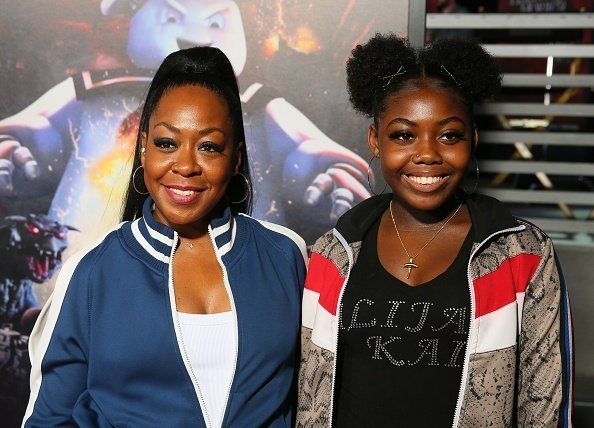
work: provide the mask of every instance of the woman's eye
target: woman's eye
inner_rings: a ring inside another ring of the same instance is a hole
[[[225,26],[225,20],[223,15],[221,12],[217,12],[207,18],[207,24],[210,28],[222,30]]]
[[[172,150],[176,148],[177,147],[175,143],[172,139],[168,138],[159,138],[154,140],[154,143],[157,148],[164,150]]]
[[[452,132],[447,132],[443,133],[441,138],[449,142],[454,142],[460,140],[464,138],[464,134],[462,133],[456,132],[450,131]]]
[[[223,152],[223,147],[219,144],[211,142],[203,142],[205,143],[201,143],[198,149],[201,151],[215,153],[219,153]]]
[[[409,141],[413,138],[412,134],[406,131],[397,131],[399,132],[394,132],[390,134],[390,139],[405,141]]]

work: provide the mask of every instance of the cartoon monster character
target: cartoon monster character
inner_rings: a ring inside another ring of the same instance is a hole
[[[2,263],[0,267],[0,325],[9,323],[19,332],[28,335],[39,311],[38,304],[33,289],[33,282],[40,284],[50,279],[53,274],[61,265],[63,252],[68,246],[67,232],[76,228],[61,224],[42,214],[30,214],[26,216],[9,216],[4,219],[4,223],[0,228],[0,259]]]
[[[80,73],[58,84],[22,112],[0,121],[0,193],[30,196],[35,192],[47,194],[55,190],[49,214],[52,218],[77,227],[90,239],[116,223],[120,207],[109,201],[119,201],[126,183],[133,138],[122,138],[122,123],[134,116],[150,77],[149,69],[156,69],[167,54],[180,48],[196,45],[217,46],[226,53],[239,76],[243,71],[247,56],[245,35],[239,8],[233,0],[101,0],[101,10],[105,15],[124,12],[131,15],[127,53],[138,70],[111,70]],[[367,164],[360,156],[330,139],[303,114],[283,97],[258,82],[248,85],[243,92],[247,145],[253,167],[255,191],[253,216],[294,228],[309,242],[333,225],[337,217],[358,201],[370,196],[365,187]]]

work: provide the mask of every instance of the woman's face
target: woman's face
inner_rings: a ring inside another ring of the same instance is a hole
[[[204,87],[191,85],[170,89],[164,93],[149,120],[148,132],[143,134],[142,145],[145,149],[140,159],[144,168],[144,178],[147,188],[155,202],[155,219],[179,231],[181,227],[192,227],[203,228],[208,225],[214,209],[223,197],[230,179],[239,167],[241,160],[239,153],[234,151],[233,128],[227,105],[219,95]]]
[[[374,155],[379,156],[383,176],[393,192],[395,201],[409,209],[421,211],[431,211],[437,209],[452,198],[464,180],[472,151],[472,145],[477,143],[477,136],[471,119],[467,110],[459,97],[450,90],[431,87],[424,87],[416,89],[404,89],[390,96],[386,110],[379,117],[378,125],[372,124],[369,130],[369,144]]]

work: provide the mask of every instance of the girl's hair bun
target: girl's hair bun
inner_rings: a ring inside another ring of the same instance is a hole
[[[501,74],[495,58],[484,50],[482,46],[474,41],[454,39],[443,39],[426,46],[420,53],[419,58],[424,65],[426,69],[445,68],[453,80],[460,88],[463,96],[469,101],[473,103],[483,102],[492,99],[499,91],[501,87]]]
[[[415,68],[415,53],[406,40],[394,34],[383,35],[378,33],[364,45],[358,45],[352,50],[352,54],[346,64],[347,80],[348,89],[351,103],[356,110],[368,116],[373,116],[374,103],[377,95],[383,91],[383,86],[387,84],[391,76],[404,69]]]
[[[357,45],[352,51],[346,65],[348,93],[354,109],[370,117],[376,116],[384,107],[387,96],[405,86],[408,81],[427,78],[439,80],[461,95],[467,104],[472,104],[492,99],[501,87],[501,74],[495,58],[484,50],[477,42],[468,40],[443,39],[418,49],[411,47],[406,40],[392,33],[384,34],[378,33],[364,45]]]

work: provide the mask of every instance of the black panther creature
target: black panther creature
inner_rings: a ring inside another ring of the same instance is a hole
[[[43,214],[30,214],[26,216],[6,216],[4,222],[0,229],[0,325],[10,323],[14,329],[24,334],[29,334],[38,313],[38,304],[33,292],[33,282],[42,283],[51,278],[56,269],[61,266],[63,251],[68,247],[67,232],[75,228],[61,224]]]

